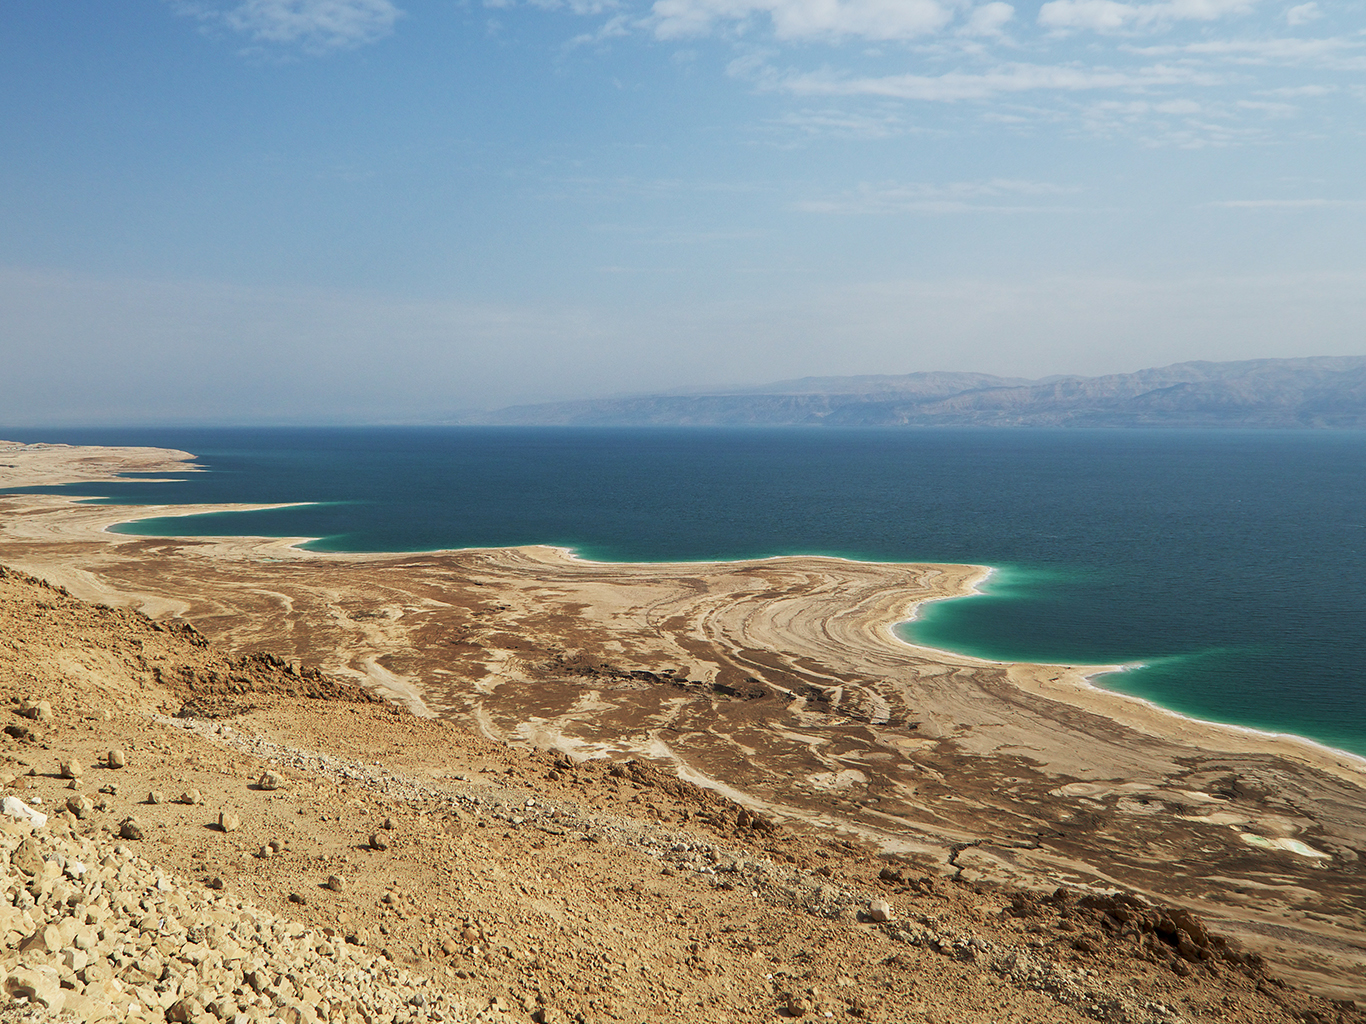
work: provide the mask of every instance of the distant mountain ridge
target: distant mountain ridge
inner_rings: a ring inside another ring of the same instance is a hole
[[[479,423],[513,425],[653,426],[970,426],[1209,427],[1366,429],[1366,356],[1184,363],[1101,377],[1061,376],[1032,380],[953,372],[803,378],[747,388],[651,395],[509,407],[479,418]]]

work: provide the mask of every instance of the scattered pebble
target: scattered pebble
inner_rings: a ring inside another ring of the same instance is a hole
[[[221,877],[209,881],[209,892],[169,876],[108,837],[42,834],[21,839],[0,829],[0,891],[20,892],[30,922],[1,937],[8,954],[2,976],[7,1020],[144,1021],[251,1024],[267,1021],[382,1021],[397,1024],[468,1020],[462,1009],[434,986],[358,943],[341,943],[330,933],[274,916],[225,893]],[[77,899],[71,885],[78,891],[102,893],[98,899]]]

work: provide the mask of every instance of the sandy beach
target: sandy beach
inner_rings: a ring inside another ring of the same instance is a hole
[[[3,495],[0,499],[0,562],[66,587],[79,598],[183,619],[233,652],[261,650],[364,683],[420,713],[473,725],[493,740],[564,751],[574,757],[641,757],[784,822],[863,839],[963,879],[1006,884],[1120,888],[1189,906],[1277,964],[1283,974],[1330,995],[1366,996],[1366,767],[1358,758],[1301,740],[1197,721],[1094,686],[1087,678],[1114,667],[997,663],[907,644],[892,631],[921,602],[967,595],[986,570],[983,566],[863,563],[823,557],[793,557],[734,563],[616,564],[589,562],[548,546],[413,554],[340,555],[299,550],[299,538],[149,538],[107,532],[129,519],[249,507],[80,505],[63,496]],[[193,455],[165,450],[0,445],[0,488],[106,478],[116,472],[183,472]]]

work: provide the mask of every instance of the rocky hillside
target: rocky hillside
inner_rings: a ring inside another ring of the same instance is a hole
[[[1366,428],[1366,357],[1325,357],[1224,362],[1191,362],[1130,373],[1093,377],[1056,377],[1035,381],[962,373],[920,373],[897,376],[808,378],[737,391],[660,395],[515,407],[490,414],[482,422],[536,425],[771,426],[810,425],[867,426],[992,426]]]
[[[1362,1022],[1358,1008],[1291,989],[1188,913],[1116,892],[1010,890],[970,885],[839,837],[773,824],[746,809],[638,761],[588,761],[496,745],[442,721],[419,719],[350,686],[270,655],[228,658],[189,626],[84,603],[29,576],[0,569],[0,893],[0,1020],[286,1021],[772,1021],[776,1019],[906,1022]]]

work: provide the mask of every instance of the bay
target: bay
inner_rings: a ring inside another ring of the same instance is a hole
[[[182,429],[10,430],[0,434],[12,440],[172,447],[194,452],[207,471],[157,483],[137,479],[45,489],[132,503],[311,502],[291,508],[139,522],[120,529],[145,534],[305,536],[316,549],[344,551],[404,551],[540,543],[569,547],[584,557],[613,561],[741,559],[786,554],[826,554],[866,560],[972,562],[995,568],[981,596],[933,604],[901,629],[908,640],[991,658],[1085,664],[1143,664],[1099,682],[1188,714],[1278,732],[1292,732],[1366,755],[1366,433],[1136,430],[769,430],[513,428]]]

